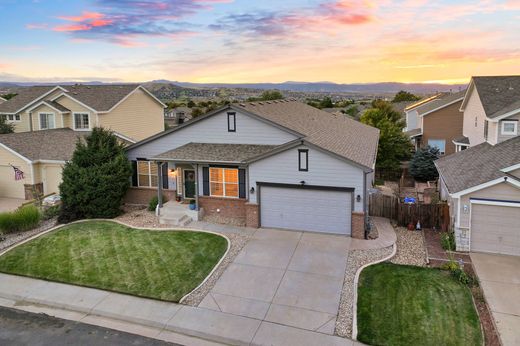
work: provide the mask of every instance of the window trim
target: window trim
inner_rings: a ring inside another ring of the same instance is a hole
[[[72,118],[73,128],[76,131],[90,131],[91,129],[91,119],[90,112],[73,112]],[[84,115],[82,114],[87,114],[88,116],[88,128],[77,128],[76,125],[76,115]]]
[[[136,163],[137,177],[137,187],[142,188],[156,189],[159,186],[153,186],[152,183],[152,178],[151,165],[156,163],[146,160],[138,160],[140,159],[136,160],[137,164]],[[143,174],[139,174],[139,163],[148,163],[148,181],[149,185],[141,185],[140,178],[141,175],[143,175]],[[159,182],[157,179],[157,184],[159,184]]]
[[[238,168],[222,167],[209,167],[209,172],[208,170],[209,176],[209,197],[224,198],[239,199],[240,197],[240,185],[239,170]],[[225,171],[228,170],[233,170],[237,172],[237,181],[236,183],[232,182],[226,182],[225,179]],[[221,195],[213,195],[212,193],[211,184],[214,183],[218,183],[222,184],[223,188],[223,194]],[[211,180],[211,170],[213,169],[217,169],[222,170],[222,181],[217,181]],[[235,196],[227,196],[226,193],[226,185],[229,185],[236,185],[237,187],[237,195]]]
[[[437,147],[439,149],[439,154],[441,155],[445,155],[446,153],[446,149],[447,141],[444,139],[428,139],[427,145],[431,147],[436,147],[430,144],[430,141],[440,141],[444,142],[444,151],[441,151],[441,148]]]
[[[229,112],[228,111],[227,116],[228,132],[236,132],[236,112]],[[230,119],[231,115],[233,118],[233,126],[231,129],[231,124]]]
[[[309,150],[307,149],[298,149],[298,170],[304,172],[308,172],[309,170],[309,154],[308,156]],[[302,168],[302,153],[305,153],[305,168]]]
[[[40,112],[39,111],[38,116],[39,129],[42,130],[56,129],[56,116],[54,112]],[[42,115],[52,115],[54,119],[54,126],[53,128],[49,128],[48,119],[47,122],[47,126],[46,128],[42,128],[41,124],[42,126],[41,119]]]
[[[501,135],[514,136],[516,136],[518,133],[518,121],[512,120],[505,120],[501,122]],[[513,124],[514,126],[514,131],[512,132],[506,132],[505,133],[504,128],[506,124]]]

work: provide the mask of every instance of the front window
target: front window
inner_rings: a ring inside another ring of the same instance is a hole
[[[228,118],[228,132],[236,132],[236,113],[233,113],[231,112],[227,114]]]
[[[45,129],[54,129],[55,127],[55,117],[54,113],[40,113],[40,129],[44,130]]]
[[[87,113],[74,113],[74,119],[75,129],[80,129],[82,130],[89,129],[89,114]]]
[[[226,197],[239,198],[239,188],[238,169],[224,168],[213,168],[213,167],[209,169],[210,177],[210,195],[218,197]]]
[[[298,156],[299,171],[308,171],[308,150],[306,149],[299,149],[298,152],[299,158]]]
[[[518,121],[503,121],[502,124],[502,134],[505,135],[517,135]]]
[[[148,161],[137,161],[138,185],[140,187],[158,187],[158,169],[157,165],[152,162]]]
[[[439,153],[442,155],[446,154],[445,153],[445,147],[446,143],[445,140],[438,140],[430,139],[428,140],[428,144],[430,147],[434,147],[439,149]]]

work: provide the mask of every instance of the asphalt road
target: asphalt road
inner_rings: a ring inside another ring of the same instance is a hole
[[[58,346],[65,345],[94,345],[98,346],[111,345],[151,345],[155,346],[172,345],[177,345],[128,333],[118,331],[91,325],[57,318],[42,314],[36,314],[8,308],[0,307],[0,345],[10,346],[29,345],[33,346],[46,345]]]

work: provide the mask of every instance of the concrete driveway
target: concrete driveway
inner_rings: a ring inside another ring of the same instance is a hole
[[[0,197],[0,213],[12,211],[16,209],[22,204],[27,201],[21,199]]]
[[[486,299],[490,307],[500,335],[503,345],[520,345],[520,256],[510,256],[479,253],[472,253],[471,258],[474,266]]]
[[[352,239],[342,236],[264,229],[258,229],[252,238],[218,280],[216,284],[199,306],[214,310],[319,332],[333,335],[343,283],[348,251]]]

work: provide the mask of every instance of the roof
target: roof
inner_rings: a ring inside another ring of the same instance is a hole
[[[278,146],[272,145],[260,145],[238,144],[226,144],[204,143],[189,143],[185,145],[155,156],[158,159],[163,159],[196,162],[215,162],[238,163],[242,163],[257,156],[267,153]]]
[[[28,104],[41,97],[55,88],[57,86],[31,86],[17,89],[17,95],[4,102],[0,103],[0,113],[14,113],[18,111]]]
[[[132,149],[161,137],[182,129],[228,109],[239,111],[249,115],[258,117],[295,134],[300,138],[314,145],[366,168],[373,169],[377,154],[379,135],[379,129],[363,124],[344,115],[330,114],[303,103],[292,100],[280,100],[276,101],[268,101],[234,104],[229,105],[199,117],[179,126],[152,136],[126,148]]]
[[[465,136],[463,136],[453,139],[453,142],[459,144],[463,144],[470,145],[469,138]]]
[[[1,143],[28,159],[32,161],[45,160],[51,160],[64,161],[71,160],[78,139],[87,135],[91,132],[76,132],[68,128],[56,129],[6,134],[0,134],[0,143]]]
[[[450,193],[456,193],[507,175],[500,170],[502,169],[520,163],[520,136],[500,143],[493,146],[486,142],[448,156],[439,159],[435,161],[436,166],[446,185]]]
[[[416,137],[420,135],[422,135],[422,129],[418,128],[417,129],[413,129],[405,132],[405,136],[406,135],[409,137]]]
[[[55,101],[47,100],[46,99],[45,103],[53,107],[62,112],[67,113],[65,112],[70,112],[70,110],[64,106]]]
[[[434,100],[439,97],[441,96],[441,94],[437,94],[435,95],[423,98],[418,101],[411,104],[404,108],[406,109],[403,110],[408,111],[414,109],[422,105]]]
[[[485,112],[488,118],[495,118],[515,110],[520,109],[520,75],[512,76],[477,76],[472,78],[472,82],[476,88]]]
[[[456,102],[464,100],[465,90],[453,93],[444,94],[435,99],[420,106],[416,108],[418,113],[421,116],[431,113],[433,111],[444,108]]]

